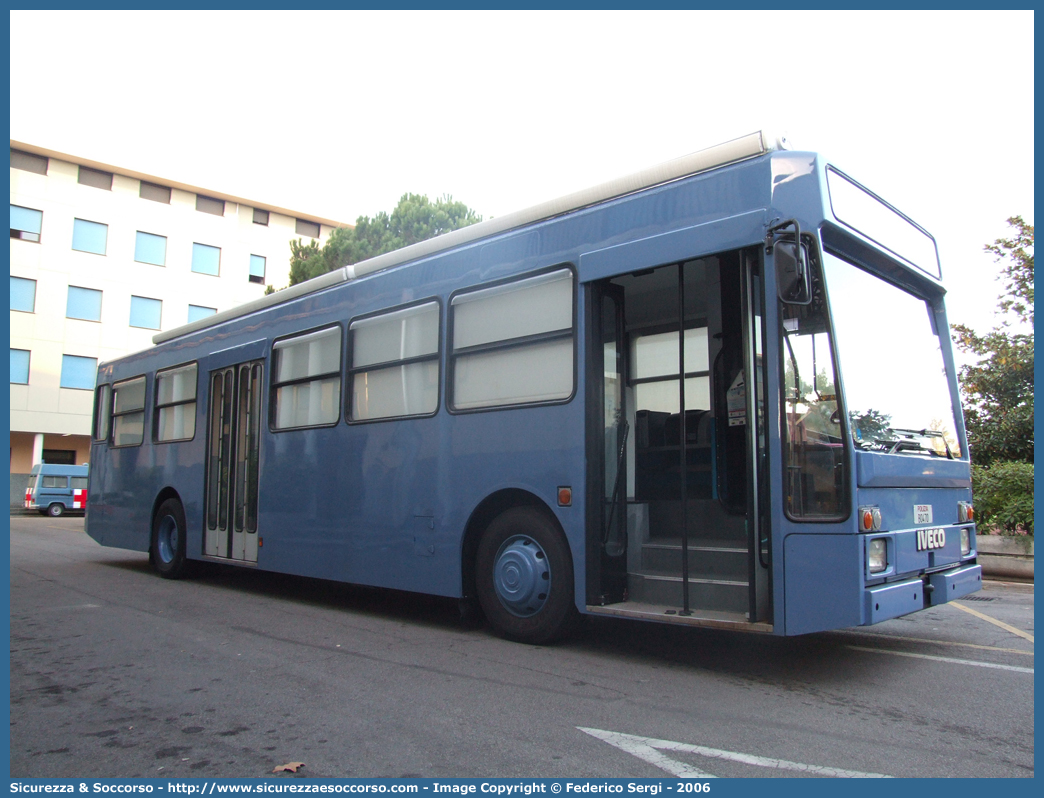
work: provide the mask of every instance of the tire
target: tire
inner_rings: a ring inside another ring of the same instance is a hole
[[[65,510],[64,504],[56,503],[52,503],[47,509],[47,514],[51,517],[55,518],[60,517],[64,514]]]
[[[176,579],[184,576],[187,570],[186,547],[186,525],[184,511],[180,501],[176,499],[167,499],[160,506],[153,521],[150,550],[150,562],[160,576],[169,579]]]
[[[484,614],[496,632],[505,638],[531,644],[547,644],[570,632],[578,616],[574,601],[573,565],[568,546],[557,524],[545,512],[533,507],[518,507],[507,510],[493,520],[482,535],[476,555],[476,592]]]

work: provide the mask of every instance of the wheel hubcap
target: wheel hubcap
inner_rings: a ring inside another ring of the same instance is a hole
[[[495,559],[493,581],[497,595],[504,607],[512,614],[519,617],[529,617],[540,611],[546,603],[550,588],[550,567],[544,551],[531,537],[519,535],[510,538],[502,544]]]
[[[178,547],[179,537],[179,532],[177,523],[172,516],[166,516],[161,520],[158,535],[158,554],[162,562],[167,563],[172,562]]]

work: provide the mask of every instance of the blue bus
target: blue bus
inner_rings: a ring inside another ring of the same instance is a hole
[[[584,614],[790,635],[877,623],[952,600],[980,588],[968,454],[935,241],[924,229],[820,156],[758,132],[572,195],[351,265],[245,305],[155,336],[155,347],[98,367],[86,531],[100,544],[145,552],[161,576],[177,577],[198,560],[450,597],[478,605],[497,634],[538,644],[560,637]]]

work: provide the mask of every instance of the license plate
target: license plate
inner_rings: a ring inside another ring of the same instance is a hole
[[[946,544],[946,539],[945,530],[941,528],[935,528],[931,529],[922,529],[917,531],[917,551],[934,550],[944,548]]]
[[[933,521],[932,505],[922,504],[914,504],[914,524],[931,524]]]

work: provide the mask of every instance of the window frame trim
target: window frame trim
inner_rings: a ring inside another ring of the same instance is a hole
[[[343,407],[344,369],[346,351],[344,323],[339,320],[331,324],[325,324],[281,336],[272,340],[268,362],[269,377],[267,410],[269,431],[274,434],[279,433],[313,429],[333,428],[340,424]],[[321,381],[335,375],[338,377],[342,394],[337,403],[337,415],[334,421],[329,423],[288,427],[275,427],[277,390],[282,387]],[[275,361],[277,350],[276,345],[284,341],[302,337],[315,333],[334,328],[338,329],[340,347],[338,371],[334,372],[327,372],[302,378],[277,382]]]
[[[345,383],[347,387],[344,403],[345,423],[351,426],[409,419],[431,418],[438,415],[443,403],[442,377],[444,372],[443,363],[443,302],[437,295],[353,317],[348,322],[348,339],[345,357]],[[432,361],[438,362],[438,370],[436,390],[436,406],[433,412],[388,416],[366,419],[352,419],[352,387],[355,374]],[[438,332],[436,352],[423,355],[371,364],[357,368],[351,367],[354,341],[352,325],[358,322],[387,315],[432,303],[436,306],[438,317],[437,328]]]
[[[816,237],[806,236],[810,258],[809,266],[817,272],[821,287],[826,327],[825,332],[829,336],[830,358],[835,384],[835,400],[840,417],[841,446],[843,475],[840,500],[841,512],[835,515],[801,516],[793,514],[787,504],[790,497],[787,478],[789,437],[787,432],[786,411],[787,406],[786,357],[786,340],[788,332],[784,326],[783,302],[777,297],[776,308],[778,341],[777,346],[779,392],[778,397],[780,418],[779,461],[784,476],[781,486],[782,510],[787,521],[796,524],[832,524],[843,523],[853,516],[853,488],[852,484],[854,459],[850,452],[852,445],[843,387],[843,376],[840,369],[832,311],[829,298],[829,289],[821,256],[820,241]]]
[[[168,408],[198,403],[199,393],[199,380],[201,371],[198,360],[194,360],[157,370],[154,375],[156,387],[154,391],[152,421],[152,444],[163,444],[193,441],[196,435],[196,430],[199,425],[194,421],[192,436],[183,438],[159,439],[158,432],[160,410]],[[192,399],[181,400],[160,404],[158,388],[160,377],[165,374],[195,364],[197,374],[194,394]],[[197,411],[194,415],[198,415],[198,406]]]
[[[474,285],[451,292],[447,302],[448,311],[446,326],[446,367],[445,371],[446,391],[445,409],[452,415],[460,415],[569,404],[575,399],[579,391],[578,378],[579,362],[578,351],[580,334],[578,320],[578,298],[580,286],[577,266],[572,261],[564,261],[545,267]],[[572,283],[572,318],[568,332],[572,339],[572,387],[569,396],[562,399],[492,405],[476,408],[456,408],[453,403],[455,398],[453,390],[457,358],[471,354],[486,353],[524,347],[525,343],[539,343],[566,337],[566,328],[559,330],[508,339],[465,347],[457,351],[453,349],[455,318],[453,303],[456,297],[533,278],[563,270],[570,271]],[[525,339],[552,336],[542,341],[525,341]]]

